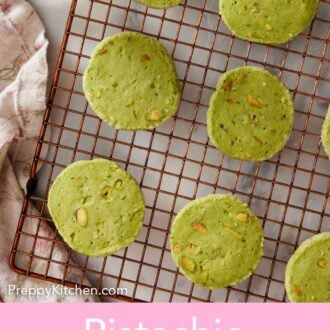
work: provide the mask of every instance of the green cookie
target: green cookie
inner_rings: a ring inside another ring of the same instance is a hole
[[[325,120],[323,124],[321,136],[322,143],[327,154],[330,160],[330,106],[329,106],[327,114]]]
[[[85,94],[92,108],[100,118],[117,129],[130,130],[151,129],[157,127],[173,116],[179,105],[181,97],[180,85],[173,61],[167,53],[165,48],[157,41],[140,33],[128,32],[123,32],[103,40],[94,50],[88,67],[83,78],[83,86]]]
[[[220,0],[220,13],[229,29],[239,38],[260,43],[269,44],[278,44],[287,42],[305,30],[311,22],[316,14],[318,6],[319,0],[253,0]]]
[[[48,205],[49,211],[58,230],[65,241],[72,249],[89,256],[106,256],[124,248],[134,241],[142,226],[144,215],[144,197],[137,183],[134,178],[111,161],[100,159],[89,161],[80,161],[72,164],[60,173],[54,182],[49,193]]]
[[[185,206],[178,214],[172,226],[170,239],[172,258],[183,274],[192,281],[206,288],[213,289],[226,287],[242,281],[248,277],[255,269],[263,253],[263,231],[258,219],[245,203],[231,195],[211,195],[192,202]]]
[[[225,154],[235,159],[252,161],[256,162],[271,158],[283,148],[289,137],[292,129],[294,113],[293,104],[289,91],[279,79],[265,70],[259,68],[246,66],[232,70],[222,75],[218,83],[217,88],[211,99],[209,110],[207,116],[207,123],[208,133],[211,140],[216,147]]]
[[[330,302],[330,232],[319,234],[303,242],[288,262],[286,269],[285,280],[285,285],[288,297],[291,302]]]
[[[183,0],[135,0],[138,2],[146,5],[146,6],[158,9],[164,9],[176,6],[183,2]]]

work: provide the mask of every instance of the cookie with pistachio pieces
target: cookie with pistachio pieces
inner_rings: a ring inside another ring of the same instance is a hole
[[[137,130],[152,129],[160,125],[172,117],[177,110],[181,99],[181,89],[174,63],[163,45],[152,38],[136,32],[122,32],[103,40],[94,50],[89,64],[84,74],[83,81],[84,92],[92,108],[99,117],[114,128],[125,130]]]

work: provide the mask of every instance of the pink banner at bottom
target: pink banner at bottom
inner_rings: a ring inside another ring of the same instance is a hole
[[[73,304],[69,305],[53,304],[0,304],[0,329],[20,330],[24,329],[43,330],[77,330],[199,330],[324,330],[330,329],[329,317],[330,305],[326,304],[132,304]]]

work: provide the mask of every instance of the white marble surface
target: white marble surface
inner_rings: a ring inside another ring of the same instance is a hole
[[[46,28],[46,35],[50,42],[49,52],[48,53],[50,73],[50,77],[52,77],[61,43],[63,36],[64,31],[68,12],[70,7],[71,1],[69,0],[27,0],[35,8],[42,20]]]

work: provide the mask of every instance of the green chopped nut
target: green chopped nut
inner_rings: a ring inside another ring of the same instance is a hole
[[[100,98],[101,96],[101,91],[100,90],[96,90],[95,93],[95,97]]]
[[[123,186],[123,181],[121,179],[117,179],[119,180],[116,180],[115,184],[115,188],[118,190],[121,190]]]
[[[232,81],[228,81],[224,83],[222,87],[225,91],[230,92],[232,89]]]
[[[192,273],[194,273],[196,269],[196,265],[194,261],[191,259],[187,257],[183,257],[181,260],[181,266],[186,270]]]
[[[193,244],[189,244],[189,245],[187,249],[189,253],[193,255],[197,255],[198,254],[198,250],[196,246]]]
[[[247,97],[247,101],[250,105],[254,107],[261,108],[261,106],[260,102],[257,101],[253,96],[249,95]]]
[[[230,233],[237,239],[241,241],[243,240],[242,236],[237,232],[234,230],[230,228],[226,228],[228,231]]]
[[[126,106],[130,106],[134,104],[134,100],[131,98],[129,99],[128,100],[126,104]]]
[[[83,227],[85,227],[87,225],[88,221],[88,214],[86,209],[84,208],[79,208],[76,212],[76,219],[77,223]]]
[[[176,253],[176,254],[181,252],[182,248],[181,249],[181,245],[177,244],[175,244],[173,248],[173,252]]]
[[[318,267],[322,268],[326,268],[325,267],[327,263],[325,259],[324,258],[320,258],[317,262]]]
[[[268,23],[265,25],[265,29],[268,31],[272,31],[273,29],[273,27],[269,24]]]
[[[296,295],[297,294],[299,296],[303,295],[302,294],[302,290],[300,286],[296,285],[295,286],[294,284],[293,289]]]
[[[156,121],[160,119],[162,115],[160,111],[151,111],[151,113],[149,115],[149,120]]]
[[[105,186],[102,190],[101,194],[104,198],[108,198],[111,192],[111,188],[109,186]]]
[[[240,221],[238,222],[247,223],[248,221],[248,215],[244,213],[238,213],[235,218],[236,218],[236,220]]]
[[[204,282],[208,280],[209,276],[209,273],[206,271],[202,271],[201,276],[201,277]]]
[[[246,79],[247,79],[247,75],[246,74],[242,74],[237,78],[236,82],[239,84],[245,83]]]
[[[201,223],[194,223],[192,226],[193,230],[194,230],[201,233],[206,233],[208,231],[205,225]]]
[[[150,56],[146,54],[145,53],[142,57],[142,60],[143,62],[150,61]]]

